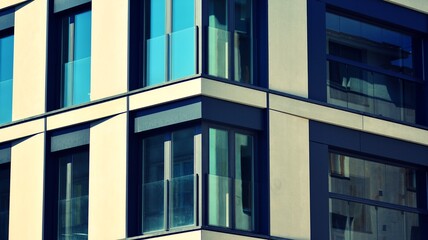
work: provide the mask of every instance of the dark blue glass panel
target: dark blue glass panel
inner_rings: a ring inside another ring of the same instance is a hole
[[[9,216],[9,207],[10,185],[10,165],[8,164],[4,164],[0,165],[0,240],[7,240],[8,238]]]
[[[12,119],[12,111],[13,77],[13,54],[14,40],[14,36],[9,36],[0,38],[0,124],[10,122]]]

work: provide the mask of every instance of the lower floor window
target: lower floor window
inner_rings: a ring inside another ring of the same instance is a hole
[[[403,239],[412,240],[421,239],[420,233],[421,223],[426,211],[426,203],[420,200],[426,186],[426,172],[421,169],[409,166],[403,166],[384,163],[343,154],[331,152],[330,157],[329,189],[330,199],[329,203],[330,217],[330,240],[341,239],[348,240],[353,239]]]
[[[0,165],[0,240],[7,240],[8,238],[9,220],[9,207],[10,185],[10,163],[3,163],[1,164]],[[0,160],[4,160],[2,159],[1,158],[1,153],[0,155]]]

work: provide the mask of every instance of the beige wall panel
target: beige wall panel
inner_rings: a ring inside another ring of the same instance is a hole
[[[206,79],[202,79],[202,95],[208,96],[228,101],[240,103],[261,108],[267,108],[267,98],[266,93],[256,90],[248,88],[220,82]]]
[[[249,237],[231,234],[222,233],[210,231],[203,230],[202,233],[202,240],[261,240],[264,238],[259,238]]]
[[[45,119],[38,119],[32,121],[24,122],[19,124],[13,125],[3,128],[0,129],[0,142],[3,142],[13,140],[20,138],[25,137],[39,133],[43,132],[44,130]]]
[[[14,44],[14,69],[13,92],[13,104],[12,119],[15,120],[26,118],[36,115],[41,114],[45,112],[45,84],[46,80],[47,30],[47,0],[31,1],[27,4],[17,9],[15,13]]]
[[[130,110],[134,110],[167,102],[181,99],[194,96],[201,94],[201,79],[195,79],[193,80],[169,85],[147,91],[130,96],[130,100],[129,105]]]
[[[310,198],[309,145],[309,120],[273,111],[270,111],[270,184],[270,213],[271,217],[270,224],[271,235],[294,239],[310,239]]]
[[[118,239],[126,237],[126,163],[127,123],[127,114],[121,114],[92,125],[90,131],[90,154],[89,197],[89,215],[88,232],[90,240],[107,239]]]
[[[201,231],[199,230],[195,231],[192,231],[183,233],[173,234],[165,236],[161,236],[153,238],[150,239],[157,240],[203,240],[201,237]]]
[[[0,10],[3,10],[1,9],[16,5],[17,4],[22,3],[27,1],[31,1],[29,0],[4,0],[0,1]]]
[[[51,116],[47,118],[47,130],[51,130],[75,124],[81,123],[106,117],[121,113],[126,111],[127,107],[127,101],[126,96],[122,98],[113,100],[88,106],[83,108],[79,108],[55,115]]]
[[[301,0],[269,0],[268,8],[269,48],[269,88],[303,97],[308,97],[308,80],[307,49],[307,1]]]
[[[428,1],[426,0],[385,0],[385,1],[400,5],[414,10],[419,11],[423,13],[428,14]]]
[[[127,75],[128,63],[128,0],[92,0],[92,41],[91,64],[91,101],[126,92],[128,79]]]
[[[44,134],[39,134],[23,141],[13,144],[11,152],[11,184],[10,197],[9,240],[15,240],[30,239],[35,240],[42,239],[43,199],[44,156]]]
[[[269,94],[270,108],[276,110],[298,116],[331,124],[345,127],[353,129],[362,130],[362,115],[323,106],[294,99],[271,94]]]
[[[396,123],[378,119],[370,117],[363,116],[363,131],[394,138],[412,142],[425,145],[428,145],[428,131],[426,130],[416,128]]]

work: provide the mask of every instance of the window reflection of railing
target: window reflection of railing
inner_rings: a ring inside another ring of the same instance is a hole
[[[146,66],[145,70],[146,86],[149,86],[169,81],[176,80],[191,76],[197,74],[197,41],[198,29],[195,25],[195,27],[188,28],[152,38],[147,40],[146,45]]]
[[[64,199],[59,201],[59,205],[58,214],[60,219],[58,228],[59,232],[58,235],[58,239],[65,240],[86,240],[88,237],[88,225],[87,221],[88,217],[88,196],[82,196],[68,199]]]
[[[390,118],[411,123],[415,123],[416,119],[416,83],[408,80],[404,80],[393,75],[389,75],[376,71],[366,69],[358,64],[352,64],[351,61],[340,61],[330,59],[327,63],[327,68],[328,79],[327,84],[328,102],[340,106]]]
[[[142,190],[143,198],[142,205],[143,203],[142,214],[143,218],[142,227],[142,232],[146,233],[158,231],[166,231],[171,229],[195,225],[197,221],[196,210],[198,203],[197,195],[198,183],[198,175],[195,174],[172,178],[168,180],[164,180],[143,184]]]
[[[80,59],[74,61],[68,62],[64,64],[64,85],[63,87],[64,91],[63,102],[63,106],[65,107],[86,102],[90,101],[90,77],[91,61],[91,57],[88,57]]]

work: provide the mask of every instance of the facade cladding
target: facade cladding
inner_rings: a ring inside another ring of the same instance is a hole
[[[428,237],[428,86],[428,5],[425,0],[79,0],[2,0],[0,4],[0,239],[45,239],[78,240],[82,239],[237,240],[290,240],[294,239],[333,240],[422,240]]]

